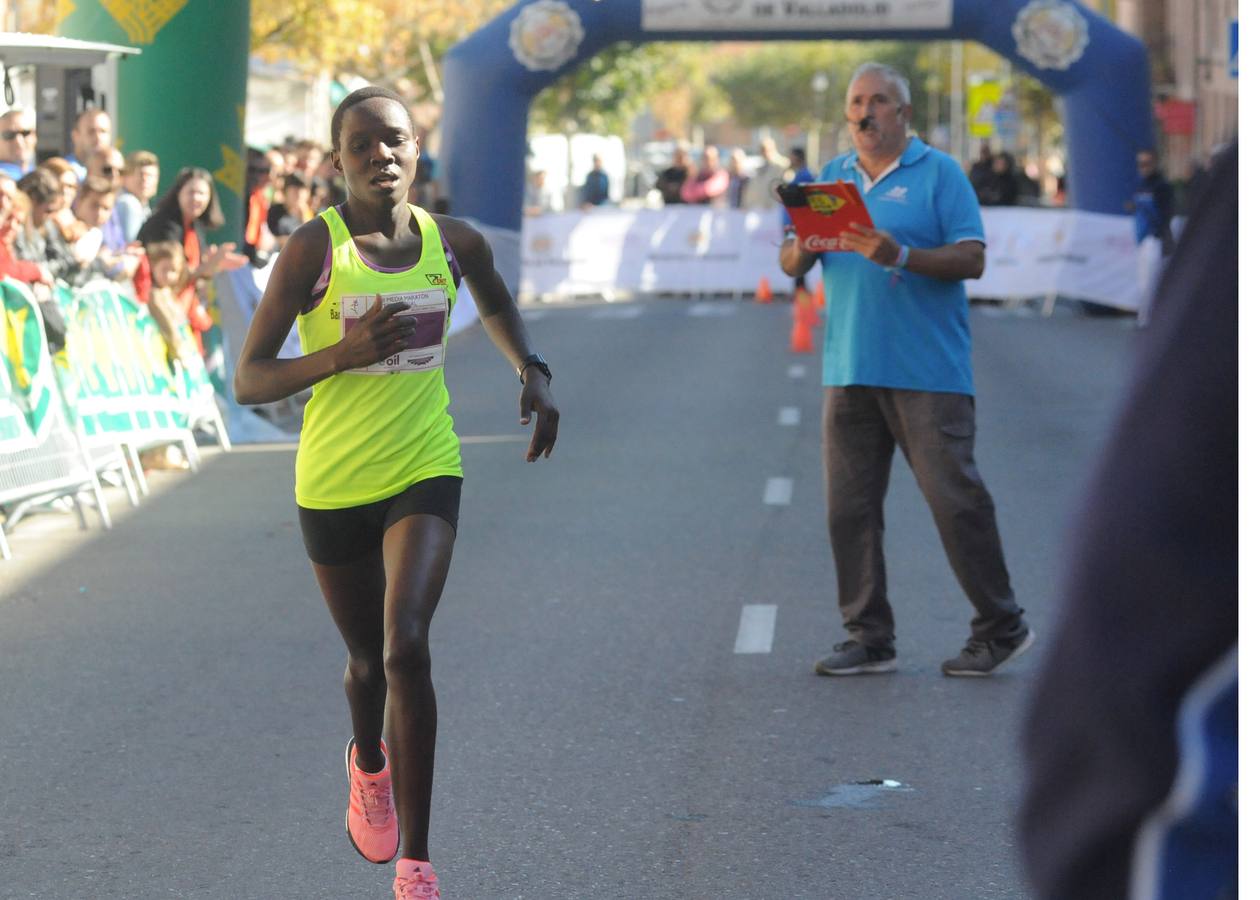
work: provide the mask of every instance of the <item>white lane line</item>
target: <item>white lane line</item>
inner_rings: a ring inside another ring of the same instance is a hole
[[[626,320],[638,318],[643,312],[643,306],[610,306],[594,309],[589,318],[603,320]]]
[[[724,317],[734,315],[736,310],[732,302],[697,302],[687,308],[687,315],[691,317]]]
[[[806,367],[801,364],[795,364],[788,367],[787,373],[790,378],[797,379],[801,379],[805,377],[806,371]]]
[[[549,311],[541,309],[521,309],[520,314],[523,321],[530,322],[536,322],[546,317]]]
[[[739,626],[734,646],[734,652],[738,654],[759,653],[770,653],[772,648],[777,610],[777,606],[772,604],[745,604],[742,610]]]
[[[801,418],[801,412],[799,407],[783,407],[779,409],[778,418],[778,424],[782,426],[796,426],[800,424]]]
[[[791,501],[793,482],[791,478],[783,477],[771,477],[767,481],[763,498],[764,503],[768,505],[788,505]]]

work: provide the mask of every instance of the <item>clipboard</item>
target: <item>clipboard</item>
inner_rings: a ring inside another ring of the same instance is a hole
[[[780,186],[779,193],[797,234],[797,239],[803,249],[812,253],[840,252],[840,234],[856,223],[873,229],[873,222],[855,184],[845,181],[806,183]]]

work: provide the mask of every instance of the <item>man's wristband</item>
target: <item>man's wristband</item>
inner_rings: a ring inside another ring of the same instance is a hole
[[[893,268],[899,269],[903,269],[907,264],[910,252],[908,245],[902,244],[896,260],[893,265]]]

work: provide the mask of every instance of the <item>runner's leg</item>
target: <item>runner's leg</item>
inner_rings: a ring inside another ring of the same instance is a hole
[[[386,573],[384,651],[384,667],[388,688],[388,714],[392,779],[402,838],[401,857],[429,861],[428,834],[432,791],[437,715],[428,639],[429,627],[447,577],[456,532],[445,519],[430,514],[407,515],[388,527],[383,540],[383,558]]]
[[[348,657],[344,683],[350,710],[359,766],[366,771],[380,771],[385,761],[379,750],[386,700],[386,681],[384,665],[384,612],[385,578],[381,551],[375,550],[358,560],[347,564],[331,565],[312,563],[316,577],[333,619],[347,647]]]

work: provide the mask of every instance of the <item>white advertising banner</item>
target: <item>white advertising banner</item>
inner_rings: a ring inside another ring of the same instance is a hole
[[[686,206],[671,206],[660,209],[602,209],[525,218],[522,235],[520,293],[529,298],[633,293],[752,294],[764,276],[779,293],[789,284],[777,265],[782,223],[779,211],[738,211]],[[987,240],[986,269],[982,278],[965,282],[969,296],[1001,299],[1063,296],[1131,310],[1137,309],[1139,288],[1137,251],[1131,217],[1064,210],[1013,207],[982,209]]]
[[[953,0],[642,0],[642,28],[646,31],[810,31],[818,30],[853,31],[947,29],[952,25]]]

